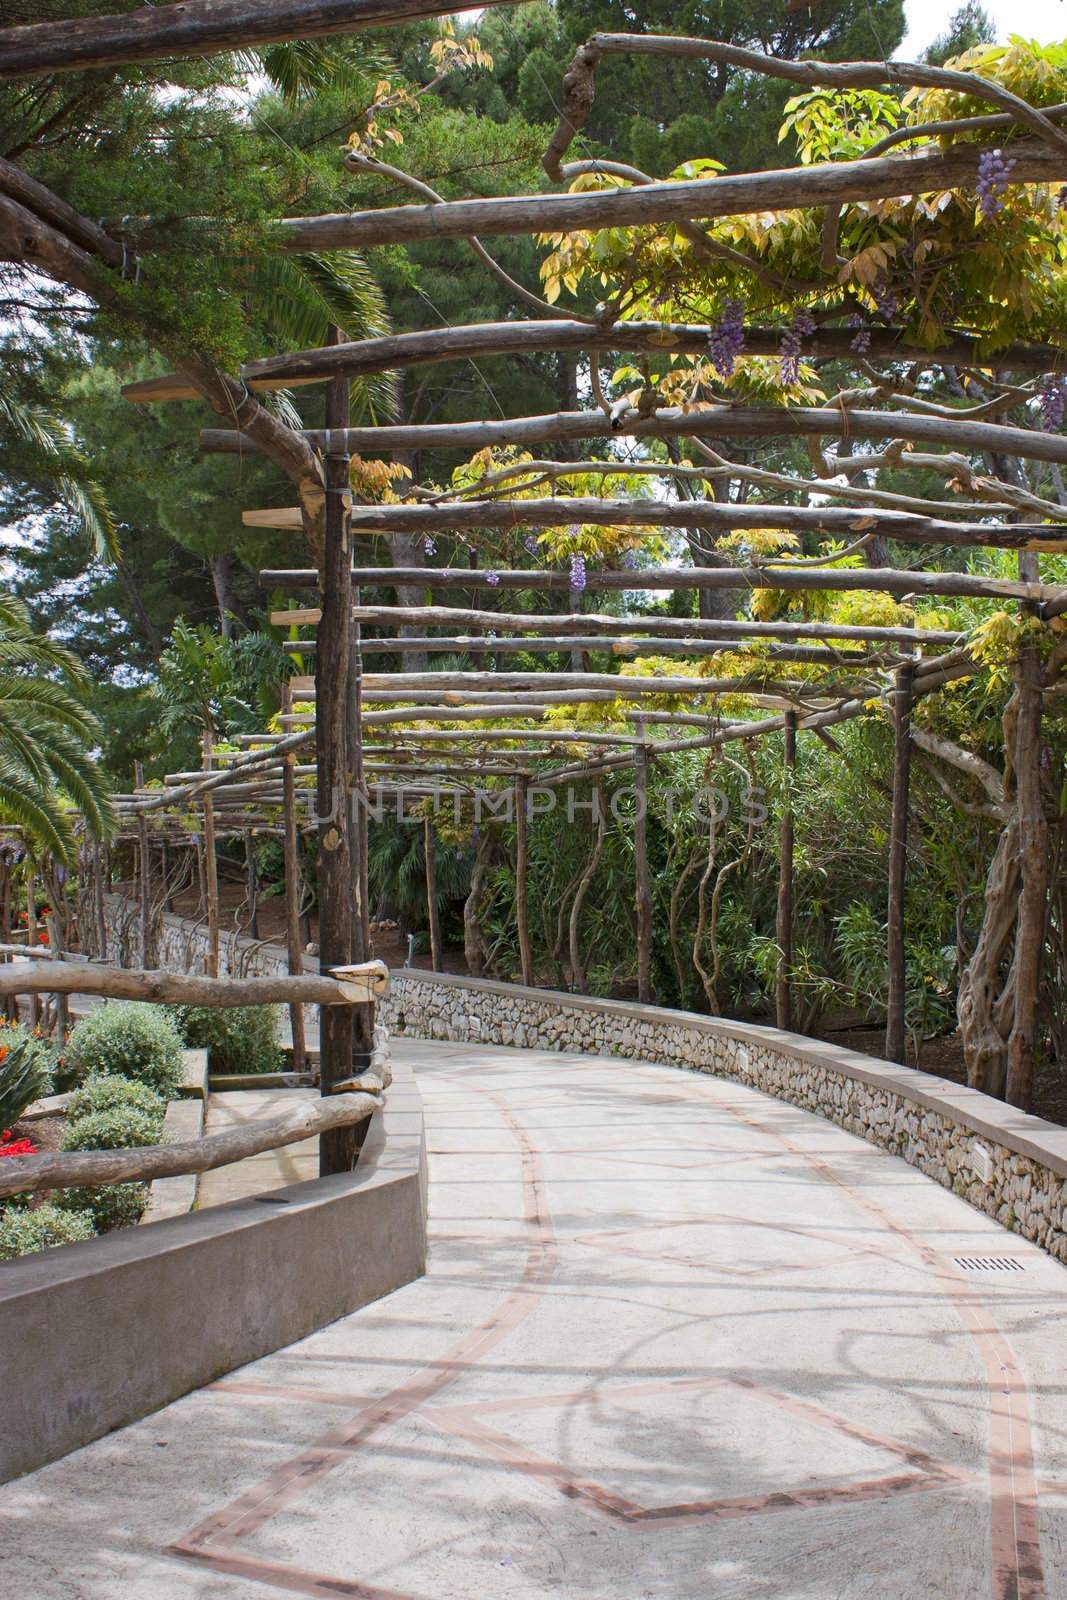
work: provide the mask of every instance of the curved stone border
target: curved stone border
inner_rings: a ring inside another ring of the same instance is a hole
[[[434,1039],[589,1052],[674,1065],[734,1079],[823,1116],[908,1162],[982,1211],[1067,1263],[1067,1130],[951,1081],[777,1029],[658,1008],[406,969],[392,974],[390,991],[379,1010],[392,1032]]]
[[[424,1271],[426,1251],[426,1177],[422,1106],[412,1074],[398,1064],[385,1107],[372,1120],[355,1172],[313,1181],[0,1264],[0,1339],[5,1371],[5,1415],[0,1437],[0,1482],[49,1462],[251,1361],[285,1346],[411,1281]]]

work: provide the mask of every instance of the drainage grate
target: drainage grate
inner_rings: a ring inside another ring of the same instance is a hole
[[[965,1271],[979,1272],[984,1271],[1025,1271],[1024,1263],[1017,1258],[1005,1257],[955,1257],[956,1265]]]

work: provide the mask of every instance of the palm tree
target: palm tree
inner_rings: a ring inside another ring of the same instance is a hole
[[[22,825],[35,846],[70,864],[75,852],[73,813],[79,811],[92,837],[102,837],[112,829],[115,820],[106,785],[92,754],[102,730],[88,702],[88,680],[79,662],[64,646],[34,631],[26,606],[14,597],[0,596],[0,819]]]
[[[17,399],[8,391],[0,394],[0,440],[6,440],[13,454],[22,458],[23,476],[45,483],[72,510],[96,560],[114,560],[118,553],[116,530],[113,517],[102,489],[93,476],[87,458],[75,442],[74,430],[69,422],[37,403]]]

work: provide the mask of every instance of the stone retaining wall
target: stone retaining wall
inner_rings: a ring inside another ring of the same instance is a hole
[[[667,1064],[734,1079],[820,1115],[901,1158],[986,1213],[1067,1263],[1067,1130],[944,1079],[776,1029],[699,1016],[695,1014],[404,969],[394,975],[379,1015],[391,1032],[427,1038],[601,1054]]]

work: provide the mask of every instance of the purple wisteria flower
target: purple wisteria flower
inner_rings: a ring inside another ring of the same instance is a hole
[[[742,353],[745,342],[744,320],[745,312],[745,302],[738,298],[728,298],[723,303],[718,321],[713,325],[707,342],[713,365],[719,376],[725,379],[732,375],[738,356]]]
[[[572,593],[579,594],[586,589],[587,581],[586,565],[584,556],[580,553],[570,556],[570,589]]]
[[[424,552],[428,557],[436,554],[437,546],[435,539],[429,533],[423,536],[423,548]]]
[[[494,570],[487,570],[484,575],[486,583],[491,586],[495,586],[499,584],[499,574]]]
[[[866,355],[870,349],[871,341],[871,331],[865,324],[864,318],[859,312],[851,314],[847,320],[847,326],[854,331],[850,346],[851,350],[860,355]]]
[[[982,152],[979,158],[976,192],[980,214],[983,220],[989,220],[1003,209],[1003,196],[1010,183],[1010,175],[1016,164],[1014,158],[1005,158],[1000,149]]]
[[[811,312],[806,308],[802,307],[794,310],[789,327],[783,333],[779,348],[779,354],[781,365],[781,379],[784,385],[790,386],[796,383],[799,377],[799,363],[804,338],[809,337],[815,332],[816,324]]]

